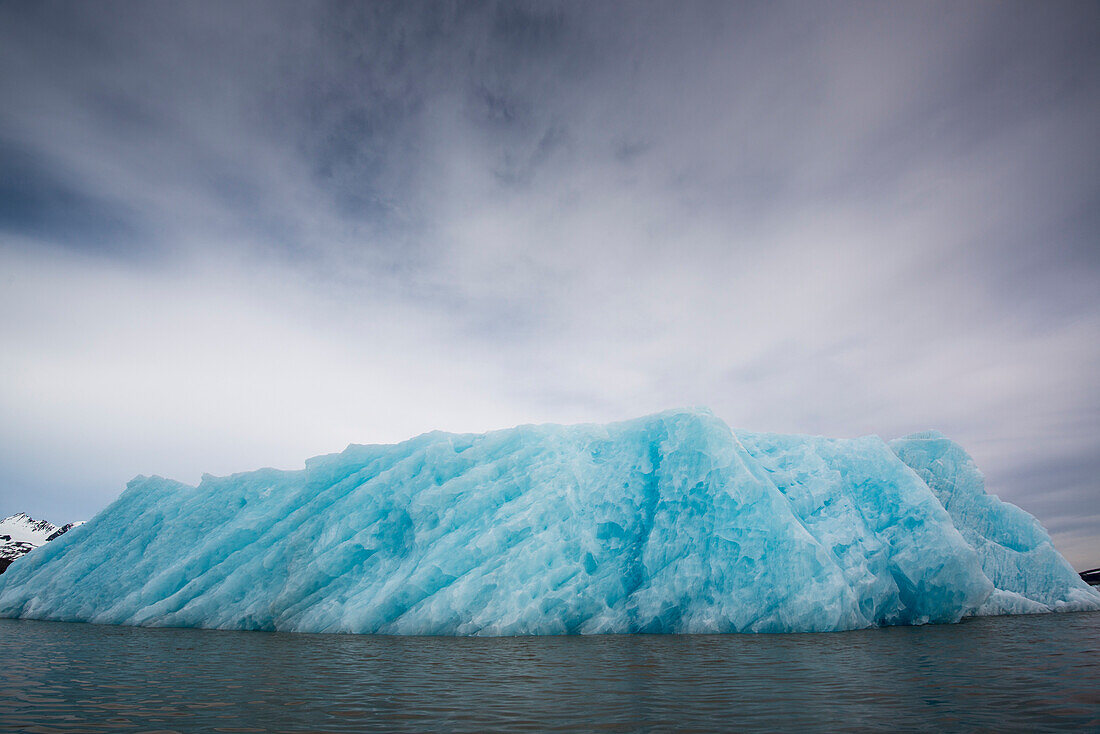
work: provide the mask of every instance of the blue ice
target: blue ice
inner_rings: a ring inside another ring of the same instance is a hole
[[[390,634],[501,635],[827,631],[896,624],[955,622],[967,615],[1100,609],[1100,594],[1079,580],[1032,516],[987,494],[969,455],[938,433],[918,434],[888,444],[875,437],[846,440],[735,431],[706,410],[680,410],[609,425],[525,426],[478,435],[433,432],[396,445],[351,445],[342,453],[309,459],[302,471],[261,470],[224,477],[204,476],[197,488],[155,476],[134,478],[119,499],[87,523],[14,563],[0,578],[0,616],[135,625]]]

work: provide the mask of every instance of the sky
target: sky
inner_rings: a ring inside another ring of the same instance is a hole
[[[849,437],[939,429],[967,448],[987,477],[988,490],[1036,515],[1078,570],[1100,564],[1100,5],[1092,2],[483,3],[0,2],[0,516],[22,511],[58,523],[90,517],[111,502],[135,474],[157,474],[186,481],[261,467],[300,468],[305,458],[357,443],[395,442],[432,429],[469,432],[542,422],[608,422],[681,406],[707,406],[734,428]]]

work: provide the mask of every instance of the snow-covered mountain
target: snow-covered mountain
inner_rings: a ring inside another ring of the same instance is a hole
[[[23,512],[0,520],[0,573],[3,573],[11,562],[37,547],[55,539],[74,527],[83,524],[83,522],[69,523],[60,527],[46,521],[36,520]]]

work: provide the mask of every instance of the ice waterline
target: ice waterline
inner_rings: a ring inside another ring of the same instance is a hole
[[[1100,609],[1100,594],[1080,580],[1033,516],[985,492],[982,476],[963,449],[935,431],[884,443],[880,438],[838,439],[734,431],[707,410],[678,410],[609,425],[525,426],[480,435],[433,432],[396,445],[349,446],[344,452],[310,459],[300,471],[261,470],[224,477],[205,476],[197,488],[158,477],[136,477],[119,499],[86,524],[17,561],[0,578],[0,616],[116,624],[323,632],[466,635],[663,632],[669,633],[818,631],[957,620],[972,615]]]

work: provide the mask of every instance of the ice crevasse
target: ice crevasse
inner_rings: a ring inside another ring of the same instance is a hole
[[[137,477],[116,501],[86,524],[16,561],[0,579],[0,616],[117,624],[315,632],[468,635],[829,631],[897,624],[955,622],[968,615],[1100,610],[1100,594],[1080,580],[1033,516],[985,492],[982,476],[964,450],[937,432],[920,433],[887,443],[876,437],[837,439],[734,431],[706,410],[679,410],[610,425],[525,426],[478,435],[434,432],[394,445],[351,445],[342,453],[312,458],[298,472],[266,469],[224,477],[204,476],[197,488],[159,477]]]

